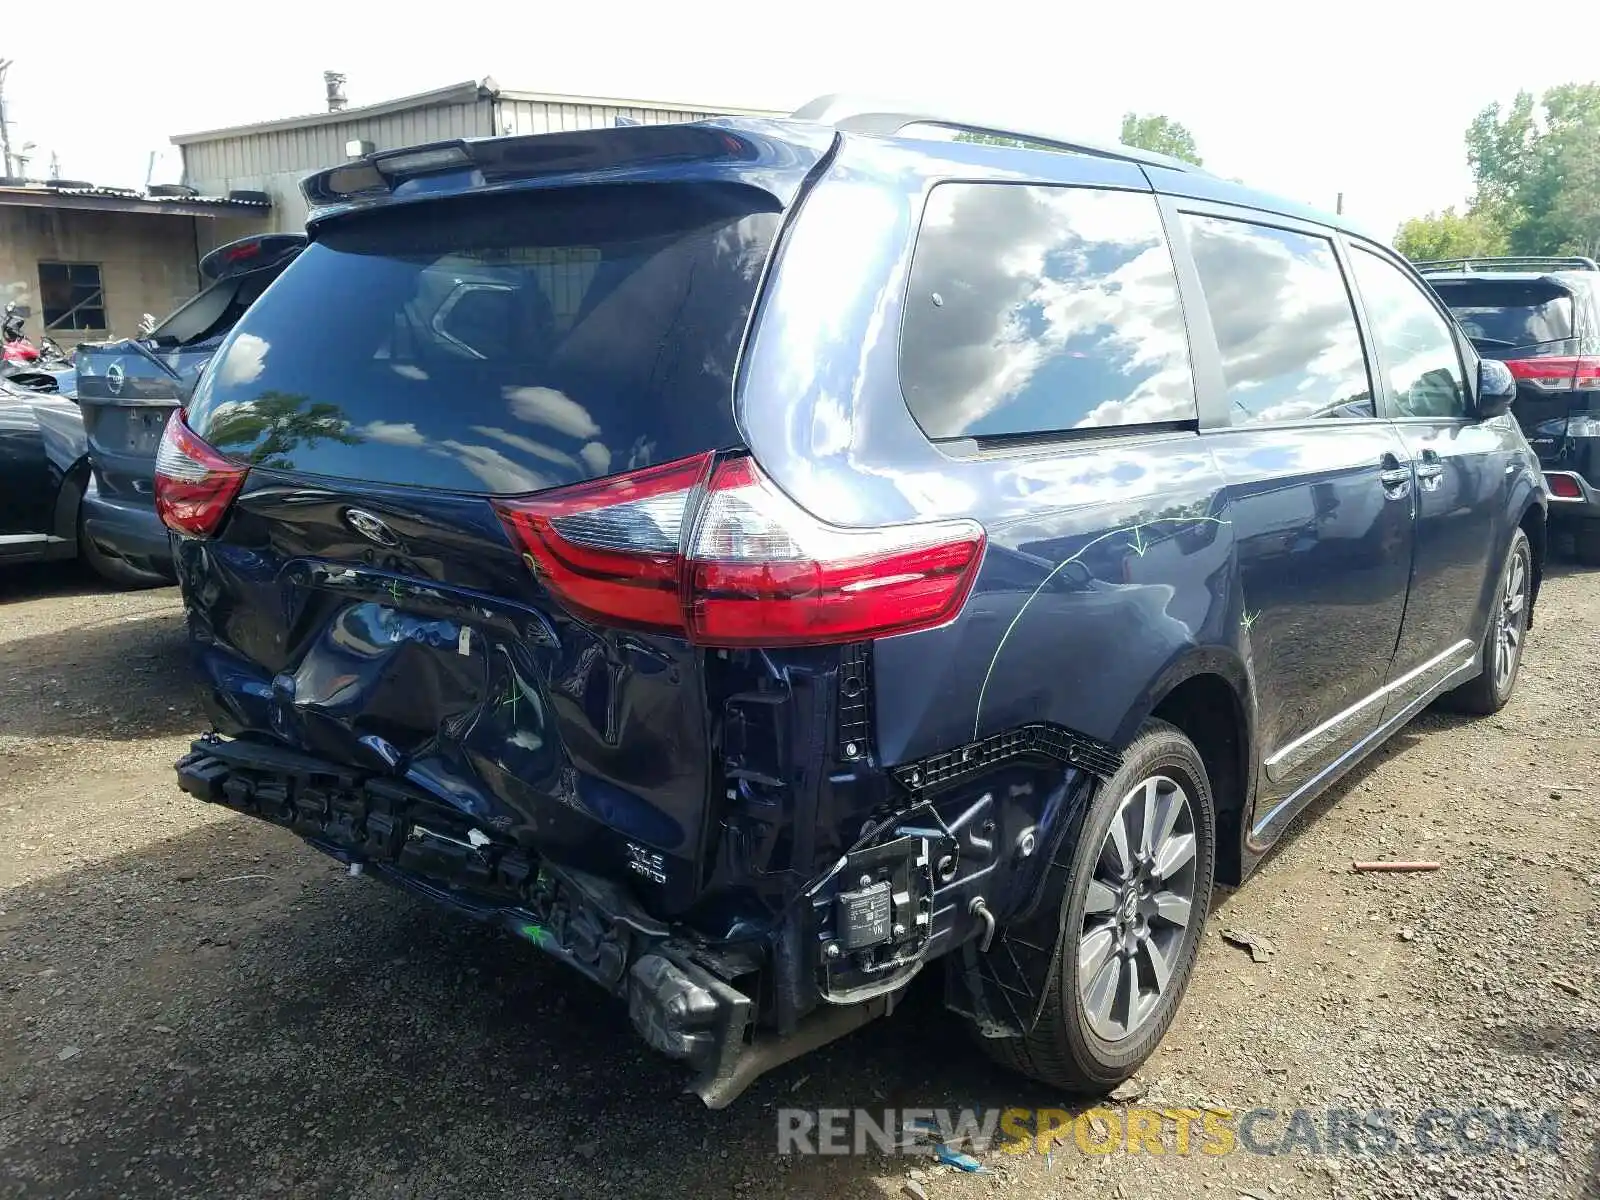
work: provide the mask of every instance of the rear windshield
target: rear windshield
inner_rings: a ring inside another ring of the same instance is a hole
[[[733,372],[747,317],[779,218],[776,199],[751,188],[721,184],[633,184],[432,201],[330,223],[241,321],[206,374],[188,411],[191,427],[221,452],[263,466],[342,478],[484,493],[528,492],[644,466],[737,442],[731,403]]]
[[[1475,343],[1487,347],[1520,348],[1573,337],[1573,304],[1571,295],[1559,286],[1540,281],[1494,280],[1445,280],[1434,278],[1429,281],[1455,315],[1462,328]]]
[[[179,346],[218,337],[232,328],[278,274],[273,270],[233,276],[212,284],[176,310],[151,332],[148,339],[164,348]]]

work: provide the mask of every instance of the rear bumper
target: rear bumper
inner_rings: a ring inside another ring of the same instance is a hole
[[[92,477],[81,503],[83,530],[102,553],[122,560],[139,570],[167,575],[173,575],[173,560],[169,533],[155,510],[153,499],[147,501],[108,497],[101,492]]]
[[[1600,519],[1600,488],[1595,487],[1580,472],[1558,468],[1549,468],[1544,471],[1549,502],[1546,518],[1553,524]]]
[[[327,854],[460,913],[507,929],[577,970],[625,1002],[634,1028],[649,1045],[697,1072],[690,1088],[714,1109],[728,1104],[762,1072],[888,1011],[891,997],[824,1010],[782,1037],[757,1033],[755,1000],[735,985],[766,966],[766,949],[711,947],[647,914],[614,882],[549,862],[474,825],[469,818],[401,780],[323,761],[270,744],[209,738],[197,741],[176,766],[180,786],[194,797],[287,827]]]

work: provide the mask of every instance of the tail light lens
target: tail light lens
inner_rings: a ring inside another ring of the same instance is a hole
[[[1505,364],[1515,378],[1547,391],[1562,391],[1600,389],[1600,356],[1553,356],[1528,359],[1507,360]]]
[[[228,509],[242,486],[247,470],[222,457],[187,426],[180,408],[174,412],[165,426],[155,464],[155,497],[158,514],[169,528],[182,534],[207,538],[219,528]]]
[[[1582,491],[1576,479],[1568,473],[1547,473],[1545,477],[1548,489],[1552,496],[1562,499],[1583,499]]]
[[[643,470],[595,484],[586,484],[530,498],[499,501],[496,506],[530,568],[566,607],[598,621],[672,632],[683,632],[680,544],[692,497],[710,470],[710,454]]]
[[[853,641],[931,627],[954,617],[970,590],[984,546],[983,528],[970,520],[849,530],[824,524],[793,503],[761,474],[752,460],[743,457],[721,463],[711,481],[689,564],[689,632],[694,641],[715,646],[821,644]]]
[[[707,646],[778,646],[840,643],[914,631],[943,623],[960,611],[977,573],[985,542],[983,527],[969,520],[851,530],[824,524],[788,499],[748,458],[727,459],[713,469],[711,454],[533,498],[498,501],[497,507],[514,540],[550,591],[569,608],[602,622],[676,633]]]

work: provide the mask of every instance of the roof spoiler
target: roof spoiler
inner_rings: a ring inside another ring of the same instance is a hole
[[[404,185],[430,177],[468,175],[477,186],[565,174],[590,174],[630,167],[689,161],[757,164],[771,155],[755,126],[764,123],[735,117],[700,122],[610,126],[588,130],[453,140],[373,153],[304,178],[300,187],[311,207],[340,205],[392,195]]]
[[[251,235],[220,246],[203,256],[198,265],[202,278],[212,283],[239,275],[281,264],[305,247],[308,238],[301,233]]]

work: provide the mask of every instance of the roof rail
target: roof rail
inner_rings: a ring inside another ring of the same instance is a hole
[[[912,125],[926,125],[1030,143],[1046,148],[1193,173],[1206,173],[1192,163],[1167,155],[1121,145],[1109,146],[1058,133],[1019,128],[970,115],[962,115],[888,107],[848,95],[830,94],[818,97],[793,112],[790,118],[828,125],[841,131],[886,137],[895,136]]]
[[[1580,256],[1492,256],[1418,261],[1412,265],[1421,273],[1458,271],[1465,272],[1485,270],[1559,269],[1563,268],[1600,271],[1600,265],[1592,258]]]

